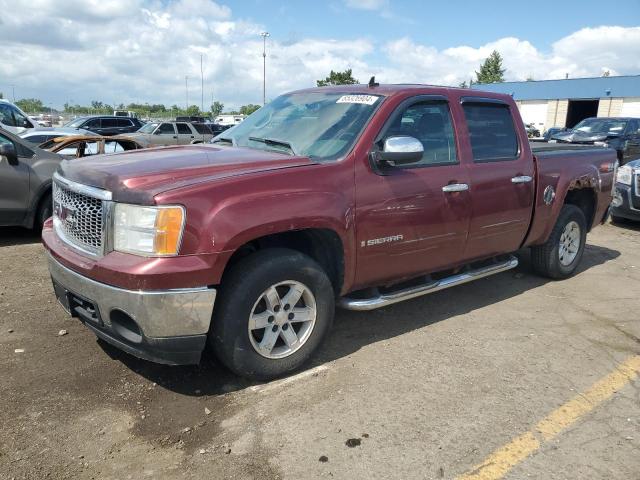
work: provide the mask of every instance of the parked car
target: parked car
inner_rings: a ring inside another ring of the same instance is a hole
[[[127,133],[132,133],[137,131],[144,125],[136,118],[117,116],[89,116],[87,117],[79,117],[64,125],[64,127],[88,130],[97,134],[105,136],[117,135]]]
[[[58,154],[66,158],[79,158],[110,153],[117,153],[144,148],[143,146],[135,140],[128,137],[115,136],[105,137],[93,135],[87,136],[79,136],[57,137],[44,143],[39,147]]]
[[[619,162],[623,165],[633,159],[640,158],[640,119],[618,117],[614,118],[608,117],[598,118],[594,117],[582,120],[572,129],[552,135],[550,141],[578,144],[591,144],[609,147],[616,150]]]
[[[207,124],[207,125],[212,132],[214,136],[216,136],[234,126],[232,125],[223,125],[211,123]]]
[[[80,135],[83,136],[90,136],[95,134],[86,130],[69,128],[63,128],[38,128],[30,129],[18,135],[26,141],[34,145],[40,145],[45,142],[54,138]]]
[[[542,138],[547,141],[549,141],[553,135],[563,132],[567,131],[567,128],[563,127],[551,127],[545,131]]]
[[[137,141],[146,147],[156,146],[185,145],[209,142],[214,135],[208,125],[200,123],[174,122],[152,122],[145,125],[139,130],[129,136]]]
[[[203,116],[179,116],[177,117],[176,118],[176,122],[187,122],[200,123],[205,123],[209,119]]]
[[[29,228],[41,228],[43,222],[52,215],[51,179],[62,158],[58,155],[40,149],[11,133],[0,129],[0,226],[23,226]]]
[[[347,85],[304,90],[280,96],[222,135],[211,145],[145,150],[77,162],[63,161],[55,177],[54,218],[44,226],[43,239],[56,295],[64,307],[103,340],[141,358],[168,364],[197,364],[206,343],[232,371],[250,378],[268,379],[283,375],[303,365],[325,340],[333,320],[335,303],[349,310],[371,310],[513,268],[519,263],[513,252],[530,246],[534,271],[553,280],[573,276],[582,258],[587,232],[607,219],[616,162],[613,149],[545,145],[546,151],[532,152],[514,100],[508,95],[464,89],[403,85],[383,86],[371,85]]]
[[[640,159],[636,159],[628,162],[617,170],[616,181],[612,206],[612,220],[615,222],[620,222],[624,219],[640,221]]]
[[[6,100],[0,98],[0,129],[16,134],[18,134],[30,129],[37,127],[38,123],[30,119],[28,115],[18,108],[17,106]]]

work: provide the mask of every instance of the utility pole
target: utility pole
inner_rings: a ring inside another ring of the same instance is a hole
[[[12,89],[12,93],[13,103],[15,104],[16,99],[15,98],[15,85],[11,85]]]
[[[263,38],[263,107],[266,103],[266,38],[270,36],[271,35],[267,32],[263,32],[260,34]]]
[[[201,53],[200,57],[201,75],[201,113],[205,112],[204,111],[204,87],[203,66],[203,56]]]
[[[188,93],[188,75],[185,75],[185,85],[186,103],[186,109],[187,111],[189,106]]]

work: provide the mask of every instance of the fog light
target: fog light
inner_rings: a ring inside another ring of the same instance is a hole
[[[611,205],[614,207],[618,207],[622,205],[623,204],[623,200],[622,196],[618,190],[616,189],[614,194],[613,197]]]

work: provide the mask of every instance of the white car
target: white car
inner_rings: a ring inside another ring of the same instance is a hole
[[[0,128],[15,134],[19,134],[29,129],[35,128],[38,124],[30,119],[27,114],[26,114],[16,106],[7,100],[0,99]]]

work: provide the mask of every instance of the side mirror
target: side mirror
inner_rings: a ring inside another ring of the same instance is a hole
[[[17,152],[15,146],[11,143],[4,143],[0,145],[0,157],[6,157],[9,164],[15,166],[19,164]]]
[[[385,139],[382,152],[375,152],[377,162],[390,166],[399,166],[419,162],[422,158],[424,152],[424,148],[422,143],[414,137],[406,136],[393,136]]]

